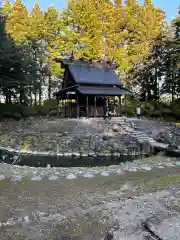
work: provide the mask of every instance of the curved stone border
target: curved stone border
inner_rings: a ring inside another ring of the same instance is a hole
[[[32,177],[20,176],[20,175],[8,177],[2,174],[0,176],[0,181],[6,180],[10,180],[12,182],[19,182],[23,180],[24,179],[28,179],[32,181],[39,181],[43,180],[56,181],[61,179],[68,180],[75,180],[79,178],[87,178],[92,179],[96,177],[96,176],[107,177],[108,177],[113,174],[120,175],[124,175],[124,174],[132,172],[132,173],[144,171],[151,171],[155,169],[162,169],[166,167],[180,167],[180,162],[175,162],[175,164],[168,164],[163,166],[161,165],[154,167],[147,166],[145,165],[140,168],[136,168],[134,167],[130,168],[126,167],[120,168],[116,170],[110,171],[104,171],[97,173],[92,172],[90,171],[83,175],[79,174],[70,173],[60,176],[55,175],[57,174],[53,174],[49,176],[46,175],[42,176],[38,174],[34,174]]]

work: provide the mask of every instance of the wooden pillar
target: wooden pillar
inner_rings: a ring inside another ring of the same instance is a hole
[[[119,96],[119,104],[120,108],[122,104],[121,101],[121,96]]]
[[[67,93],[65,96],[65,115],[67,118]]]
[[[79,118],[79,97],[77,93],[76,98],[76,104],[77,114],[77,118]]]
[[[66,107],[65,96],[63,99],[63,105],[64,113],[64,117],[66,117]]]
[[[69,104],[69,94],[67,94],[67,102],[68,100],[67,105],[67,117],[70,118]]]
[[[113,102],[113,110],[112,108],[113,112],[113,117],[114,115],[114,111],[115,113],[117,109],[116,108],[116,104],[115,97],[114,95]]]
[[[61,106],[63,114],[63,118],[64,116],[64,106],[63,97],[61,97]]]
[[[109,99],[110,98],[106,97],[106,115],[105,113],[106,117],[108,117],[109,107]]]
[[[127,99],[125,94],[124,100],[125,112],[127,116]]]
[[[69,118],[72,118],[72,114],[71,105],[71,98],[69,96],[69,104],[68,102],[69,110]]]
[[[121,104],[122,106],[121,100],[121,96],[119,96],[119,109],[118,110],[120,116],[121,113]]]
[[[86,96],[86,116],[87,118],[89,114],[88,111],[89,107],[88,109],[88,96]]]
[[[96,95],[94,98],[94,111],[95,109],[94,117],[96,117]]]

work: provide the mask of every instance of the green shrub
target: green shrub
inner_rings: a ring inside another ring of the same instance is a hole
[[[16,113],[19,113],[20,116],[21,112],[21,108],[19,104],[8,104],[0,103],[0,112],[3,118],[4,117],[11,117],[9,118],[16,116]]]
[[[147,103],[141,103],[141,106],[143,115],[150,117],[168,117],[173,115],[171,114],[173,114],[171,109],[169,105],[165,103],[154,101],[156,100],[153,100]]]
[[[151,112],[147,115],[150,117],[157,118],[161,118],[162,116],[162,112],[160,110],[156,110]]]
[[[55,99],[51,99],[53,100],[46,100],[44,101],[42,106],[34,106],[36,105],[31,106],[23,104],[10,104],[0,103],[0,115],[1,117],[10,118],[15,118],[17,119],[23,117],[34,117],[38,115],[42,115],[45,116],[49,114],[50,112],[54,110],[54,113],[51,113],[51,115],[57,113],[57,100]]]
[[[175,119],[180,120],[180,109],[176,108],[173,110],[173,111],[172,115]]]
[[[131,117],[129,116],[135,116],[136,112],[136,109],[135,108],[131,106],[126,106],[128,107],[123,106],[120,111],[121,114]]]
[[[9,118],[15,118],[17,119],[23,117],[30,117],[38,115],[38,109],[34,106],[30,106],[22,104],[2,104],[1,102],[0,107],[0,113],[2,117]]]
[[[14,113],[13,113],[12,117],[16,119],[20,119],[22,116],[20,112],[16,112]]]
[[[43,106],[37,106],[36,108],[37,110],[39,115],[46,116],[48,113],[50,111]]]
[[[163,118],[164,117],[168,117],[173,115],[173,111],[169,108],[162,108],[161,110]]]
[[[36,106],[33,106],[21,105],[21,115],[24,117],[33,117],[38,115],[38,108],[37,110]]]
[[[45,100],[43,103],[43,106],[46,110],[47,114],[48,113],[52,110],[57,110],[58,106],[58,103],[56,99],[47,99],[49,100]]]
[[[145,110],[151,112],[153,112],[155,109],[155,105],[154,107],[153,103],[149,102],[145,104]]]
[[[180,106],[180,98],[178,98],[174,101],[174,105]]]

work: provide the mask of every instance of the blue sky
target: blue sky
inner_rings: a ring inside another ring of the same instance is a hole
[[[180,1],[178,0],[170,0],[172,1],[166,0],[153,0],[153,3],[157,6],[161,8],[166,12],[168,21],[171,21],[173,17],[175,17],[177,14],[178,9],[178,5],[180,5]],[[47,8],[51,5],[53,5],[60,9],[65,8],[67,4],[67,0],[24,0],[25,5],[29,8],[27,9],[31,9],[31,8],[35,2],[38,2],[40,4],[41,8],[45,10]],[[143,3],[143,0],[139,0],[140,3]]]

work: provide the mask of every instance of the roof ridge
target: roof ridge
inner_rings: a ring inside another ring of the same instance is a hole
[[[60,59],[56,58],[55,61],[57,62],[61,62],[67,65],[79,65],[90,67],[91,65],[91,67],[108,69],[113,69],[113,70],[117,68],[119,66],[114,62],[106,61],[94,60],[90,60],[74,59],[62,59],[64,58]]]

